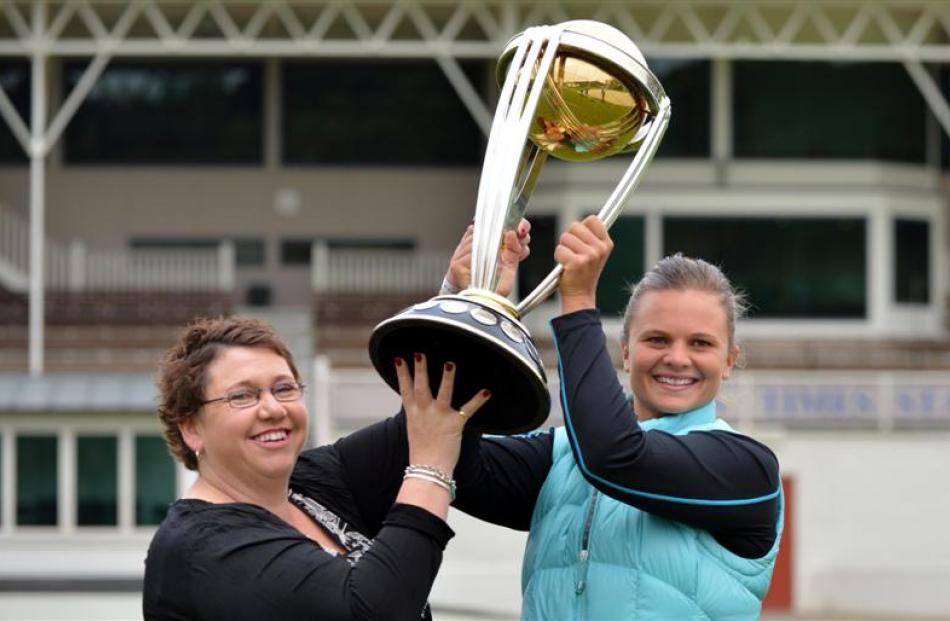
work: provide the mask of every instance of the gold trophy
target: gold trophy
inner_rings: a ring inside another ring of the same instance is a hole
[[[502,88],[488,142],[479,187],[474,226],[470,287],[456,295],[441,295],[411,307],[375,326],[369,347],[372,363],[388,384],[398,391],[394,357],[411,360],[414,351],[427,354],[431,386],[437,386],[445,360],[457,363],[453,404],[456,408],[480,389],[489,388],[494,396],[470,419],[468,426],[486,433],[511,434],[534,429],[547,418],[551,402],[544,369],[535,345],[520,319],[556,290],[562,268],[558,264],[540,285],[517,304],[495,293],[499,276],[498,261],[505,232],[518,226],[547,156],[574,162],[593,161],[620,153],[635,153],[631,163],[597,216],[610,228],[657,150],[670,118],[670,101],[636,45],[618,29],[595,21],[580,20],[526,29],[507,44],[496,68]]]

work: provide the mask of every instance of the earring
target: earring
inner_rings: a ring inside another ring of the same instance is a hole
[[[201,453],[200,449],[195,449],[195,451],[194,452],[196,461],[201,459],[200,458]]]

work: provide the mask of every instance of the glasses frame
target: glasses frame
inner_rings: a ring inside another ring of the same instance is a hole
[[[285,384],[282,382],[267,388],[257,387],[247,389],[252,392],[256,392],[256,397],[253,403],[247,405],[239,406],[232,404],[232,395],[227,395],[212,399],[201,401],[201,405],[224,401],[233,409],[238,410],[247,409],[255,406],[260,403],[262,395],[265,391],[270,393],[276,401],[283,403],[287,403],[299,400],[303,397],[306,384],[295,381],[293,383],[297,388],[300,394],[290,399],[282,399],[274,393],[274,387]]]

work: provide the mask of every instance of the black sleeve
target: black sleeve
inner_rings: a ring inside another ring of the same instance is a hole
[[[461,455],[455,473],[458,489],[458,496],[453,506],[479,519],[518,530],[528,530],[536,501],[552,462],[553,431],[539,431],[510,437],[494,436],[480,437],[476,433],[467,432],[463,439]]]
[[[642,510],[711,532],[723,546],[744,557],[758,557],[767,552],[774,541],[780,501],[778,494],[780,479],[777,459],[767,447],[748,437],[723,431],[696,431],[681,435],[641,429],[620,384],[608,354],[598,312],[590,310],[555,318],[552,322],[558,354],[563,406],[568,435],[575,458],[585,478],[603,493]]]
[[[360,516],[349,516],[349,521],[369,535],[375,533],[398,493],[408,461],[408,442],[404,411],[395,416],[360,430],[340,440],[332,446],[308,451],[302,455],[293,479],[294,484],[302,483],[307,472],[316,473],[305,487],[321,498],[352,498],[353,502],[331,507],[340,515],[346,518],[347,504],[357,507]],[[553,432],[536,432],[511,437],[489,436],[482,437],[473,432],[466,432],[463,439],[460,458],[453,475],[457,482],[458,494],[453,506],[482,520],[520,530],[528,530],[538,494],[550,467]],[[335,459],[328,451],[336,453],[348,489],[315,491],[315,487],[326,487],[327,480],[323,473],[334,469],[330,463]],[[316,463],[319,458],[319,466],[308,466],[308,462]]]
[[[143,603],[147,619],[228,619],[254,621],[262,619],[301,620],[418,620],[422,614],[451,531],[443,521],[416,506],[394,505],[370,548],[354,566],[341,557],[332,555],[290,527],[270,519],[265,510],[245,505],[228,509],[216,508],[212,516],[182,522],[175,530],[188,536],[172,538],[179,543],[165,546],[158,536],[149,551]]]
[[[321,499],[342,499],[341,506],[326,505],[369,537],[375,535],[392,507],[403,481],[403,474],[408,461],[408,445],[404,412],[368,426],[342,438],[332,445],[306,451],[300,456],[291,484],[300,485]],[[333,483],[335,478],[343,488],[317,490]],[[339,473],[336,477],[326,477],[328,472]]]

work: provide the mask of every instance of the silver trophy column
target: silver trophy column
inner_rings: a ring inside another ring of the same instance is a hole
[[[533,340],[519,319],[556,290],[562,267],[556,266],[537,288],[517,304],[495,293],[499,275],[498,259],[505,233],[518,225],[547,156],[569,161],[593,161],[624,152],[635,152],[632,161],[598,215],[608,227],[613,224],[657,149],[670,117],[670,101],[634,43],[614,27],[591,21],[572,21],[556,25],[529,28],[511,40],[501,56],[497,71],[504,80],[486,151],[476,206],[470,287],[457,295],[440,296],[413,306],[376,326],[369,347],[373,365],[390,386],[398,390],[393,360],[398,356],[410,361],[414,352],[424,352],[429,360],[430,385],[438,385],[442,363],[453,360],[458,366],[454,394],[456,408],[483,387],[492,390],[494,397],[473,416],[468,426],[489,433],[513,434],[535,428],[547,418],[550,402],[544,369]]]

